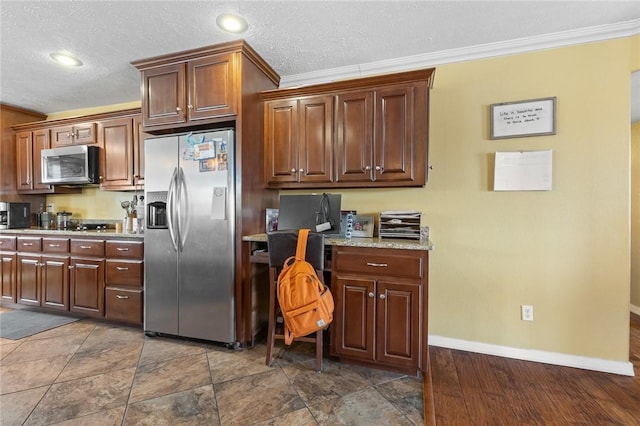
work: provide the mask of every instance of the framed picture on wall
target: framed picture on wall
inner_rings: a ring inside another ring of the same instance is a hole
[[[543,98],[512,102],[499,103],[490,105],[491,114],[490,133],[490,139],[501,139],[534,136],[549,135],[556,135],[556,97]]]

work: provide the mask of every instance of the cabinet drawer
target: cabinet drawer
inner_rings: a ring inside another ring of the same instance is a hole
[[[369,275],[414,278],[422,278],[424,271],[424,259],[422,253],[417,251],[388,249],[343,247],[336,247],[334,253],[332,270],[339,272],[346,272],[361,273]]]
[[[91,256],[104,256],[105,250],[105,240],[86,240],[72,239],[70,243],[72,248],[70,248],[71,254]]]
[[[42,248],[41,241],[41,237],[17,237],[17,250],[25,252],[40,252]]]
[[[69,239],[65,238],[50,238],[46,237],[42,239],[42,251],[50,253],[69,253]]]
[[[143,285],[143,261],[119,261],[107,259],[106,264],[106,281],[107,285],[118,285],[141,286]]]
[[[0,236],[0,250],[5,251],[15,251],[16,247],[16,237],[12,236]]]
[[[106,241],[106,256],[109,258],[117,258],[138,259],[142,260],[144,253],[144,245],[142,241]]]
[[[140,324],[142,323],[143,301],[142,294],[143,290],[139,288],[106,287],[105,292],[105,318],[112,320],[124,321],[126,322]]]

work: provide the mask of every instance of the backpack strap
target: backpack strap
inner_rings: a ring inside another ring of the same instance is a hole
[[[299,229],[298,237],[297,242],[296,255],[295,255],[297,259],[305,260],[306,254],[306,250],[308,237],[310,230],[308,229]]]

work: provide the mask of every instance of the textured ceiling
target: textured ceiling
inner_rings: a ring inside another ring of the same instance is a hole
[[[640,19],[640,1],[584,1],[576,2],[522,1],[237,1],[2,1],[0,33],[0,101],[45,113],[116,104],[139,100],[139,72],[129,64],[135,60],[237,39],[236,35],[225,34],[215,26],[215,19],[218,14],[229,11],[241,14],[249,23],[249,30],[241,35],[286,81],[304,81],[307,74],[408,57],[496,43],[548,34],[632,21]],[[50,52],[67,49],[85,62],[82,68],[68,69],[57,66],[49,58]]]

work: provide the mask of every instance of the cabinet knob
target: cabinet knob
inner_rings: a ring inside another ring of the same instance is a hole
[[[180,107],[176,107],[176,111],[179,112],[183,111],[182,110],[182,108]]]
[[[189,104],[188,107],[188,109],[192,110],[194,108],[193,105]]]
[[[369,292],[368,295],[369,298],[373,298],[375,296],[373,292]]]
[[[377,165],[375,167],[376,172],[377,171],[383,171],[383,168],[381,166]]]
[[[296,169],[294,168],[292,168],[291,171],[292,175],[294,173],[296,173]]]
[[[380,297],[380,299],[385,300],[383,299],[387,299],[386,298],[385,294],[381,294]]]
[[[364,170],[366,171],[370,171],[371,170],[371,166],[370,165],[366,165],[368,166],[365,166]]]
[[[75,266],[71,265],[67,268],[69,269],[70,269],[70,270],[75,268]]]
[[[304,173],[304,168],[303,170],[302,168],[297,171],[300,173]]]

